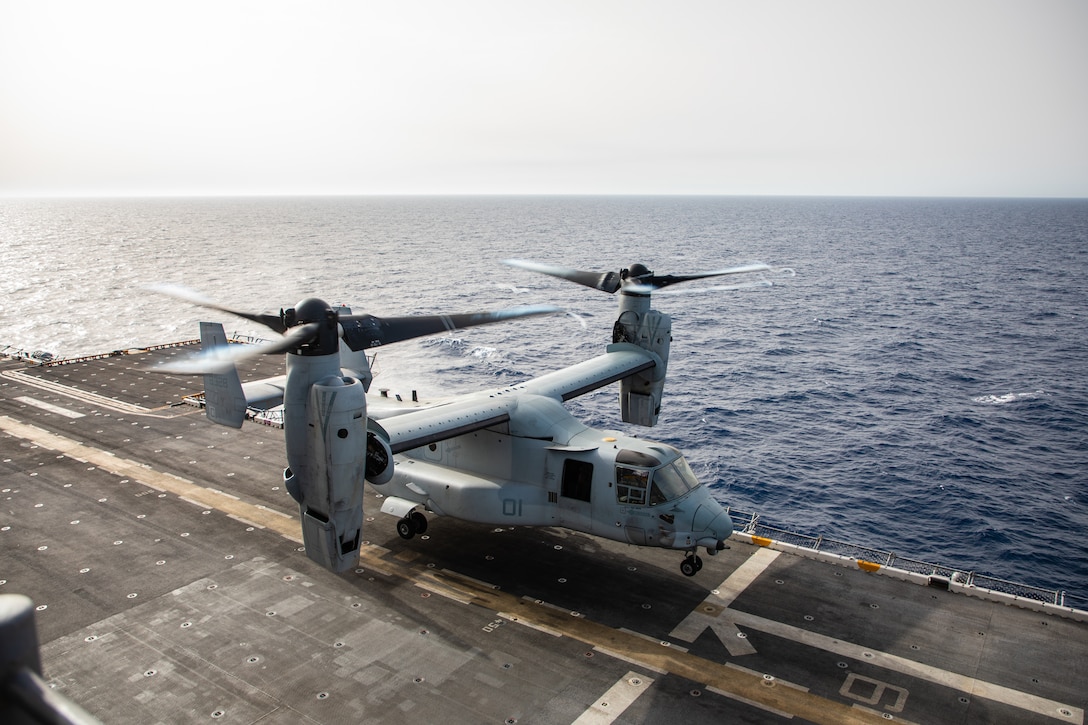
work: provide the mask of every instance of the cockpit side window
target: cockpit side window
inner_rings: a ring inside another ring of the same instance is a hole
[[[633,505],[645,505],[647,500],[647,492],[650,474],[649,470],[616,466],[617,502]]]

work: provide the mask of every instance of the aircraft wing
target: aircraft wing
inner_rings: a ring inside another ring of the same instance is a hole
[[[386,433],[393,453],[400,453],[468,433],[509,422],[512,411],[528,396],[542,396],[558,401],[566,401],[658,365],[656,356],[633,345],[619,344],[610,347],[607,353],[579,364],[535,378],[525,383],[460,398],[448,403],[388,415],[376,421]]]
[[[394,454],[399,453],[507,422],[510,418],[510,404],[517,399],[513,396],[508,399],[496,400],[487,396],[474,395],[450,403],[417,409],[375,420],[387,434],[391,450]]]
[[[660,359],[654,354],[628,342],[609,345],[605,354],[578,364],[536,378],[515,388],[528,393],[550,397],[565,401],[572,399],[658,365]]]

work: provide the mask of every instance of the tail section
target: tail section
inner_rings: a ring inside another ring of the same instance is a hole
[[[248,410],[237,369],[231,364],[225,372],[203,375],[205,391],[206,416],[215,423],[236,428],[241,428]],[[216,347],[224,347],[228,344],[222,323],[200,322],[202,350],[206,351]]]

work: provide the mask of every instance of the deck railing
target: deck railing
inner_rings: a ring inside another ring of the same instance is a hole
[[[727,508],[736,530],[743,533],[788,544],[797,547],[877,564],[929,577],[938,577],[957,584],[1075,609],[1088,609],[1088,598],[1071,595],[1062,590],[1055,590],[1017,583],[970,571],[963,571],[953,567],[926,562],[876,548],[853,544],[822,536],[812,536],[791,531],[764,523],[759,514]]]

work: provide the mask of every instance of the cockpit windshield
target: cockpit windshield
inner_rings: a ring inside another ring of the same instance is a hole
[[[650,496],[650,504],[654,505],[678,498],[699,485],[698,481],[684,458],[680,457],[674,461],[654,471]]]
[[[626,466],[617,466],[617,496],[620,503],[639,505],[656,505],[677,499],[700,484],[684,458],[679,457],[671,462],[651,470]]]

